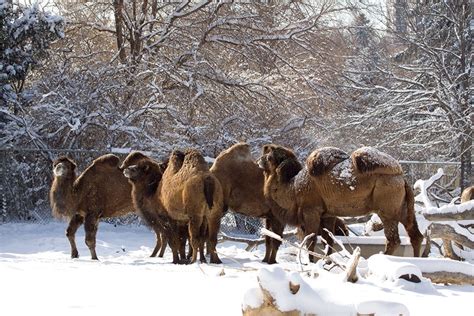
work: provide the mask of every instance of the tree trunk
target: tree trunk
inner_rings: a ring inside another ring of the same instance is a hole
[[[460,87],[461,91],[461,114],[464,119],[462,133],[460,136],[461,170],[460,182],[461,190],[462,191],[473,183],[472,175],[472,140],[474,135],[472,127],[474,124],[474,117],[471,112],[472,112],[470,92],[468,67],[472,68],[473,64],[472,59],[470,56],[472,52],[471,32],[469,15],[470,13],[470,6],[468,0],[463,0],[460,10],[462,15],[460,18],[459,28],[460,34],[467,33],[466,37],[460,35],[460,59],[461,63],[460,67],[460,71],[465,73],[462,74]]]
[[[126,54],[125,50],[123,46],[124,45],[123,24],[123,0],[114,0],[113,4],[114,6],[114,10],[115,24],[116,34],[117,48],[119,52],[119,58],[121,63],[125,63],[126,61]]]

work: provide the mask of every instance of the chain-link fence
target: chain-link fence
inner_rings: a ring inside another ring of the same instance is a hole
[[[94,159],[107,152],[91,150],[49,150],[45,151],[33,149],[0,149],[0,223],[11,222],[30,222],[47,223],[53,219],[49,202],[49,191],[53,177],[52,172],[52,161],[59,156],[67,156],[73,159],[78,165],[78,173],[82,172]],[[229,212],[222,218],[222,231],[229,235],[236,235],[255,236],[262,224],[262,220],[231,212]],[[117,224],[141,224],[140,220],[134,213],[122,217],[104,220],[107,222]],[[113,152],[122,159],[128,153],[118,152]]]
[[[0,149],[0,222],[19,222],[32,221],[44,223],[52,220],[48,194],[52,179],[52,161],[62,155],[72,158],[78,165],[79,173],[83,170],[96,158],[105,153],[104,151],[88,150],[56,150]],[[440,184],[451,190],[459,186],[459,164],[442,162],[436,163],[408,161],[402,163],[405,173],[412,184],[418,179],[425,179],[436,173],[438,168],[443,168],[445,175]],[[255,236],[262,225],[262,220],[229,212],[222,220],[222,232],[231,235],[235,234],[251,236]],[[139,224],[140,220],[134,214],[120,218],[108,220],[108,222],[119,224]],[[113,153],[122,158],[128,153],[120,151]]]

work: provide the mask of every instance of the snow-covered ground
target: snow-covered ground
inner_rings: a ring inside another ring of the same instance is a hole
[[[218,248],[223,265],[200,264],[186,265],[171,265],[171,255],[168,250],[164,258],[149,258],[154,242],[154,235],[146,227],[114,226],[102,222],[98,232],[97,249],[100,261],[96,262],[90,260],[89,252],[84,243],[84,234],[81,228],[77,235],[77,242],[81,258],[73,260],[69,258],[69,243],[64,235],[65,223],[51,223],[46,225],[30,224],[0,224],[0,315],[183,315],[241,315],[244,297],[252,293],[249,289],[258,287],[257,278],[260,268],[269,268],[260,262],[264,252],[263,246],[252,252],[246,252],[244,244],[226,243],[220,244]],[[310,277],[305,273],[301,273],[302,279],[319,293],[324,293],[326,305],[325,310],[330,311],[329,315],[350,314],[351,307],[371,301],[387,301],[404,304],[411,315],[472,315],[472,303],[474,299],[474,286],[454,286],[432,285],[426,282],[415,284],[403,280],[385,281],[375,278],[364,279],[355,284],[338,282],[331,276]],[[279,253],[277,266],[287,271],[299,271],[294,249],[286,248]],[[329,302],[345,308],[332,309]],[[313,266],[304,266],[303,269],[311,270]]]

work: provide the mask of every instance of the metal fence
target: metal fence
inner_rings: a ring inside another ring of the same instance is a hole
[[[46,151],[22,149],[0,149],[0,222],[21,222],[32,221],[42,223],[52,221],[48,195],[52,179],[52,160],[62,155],[66,155],[76,161],[79,171],[83,170],[97,157],[105,153],[104,151],[86,150],[50,150]],[[401,161],[406,175],[412,184],[418,179],[425,179],[436,173],[438,168],[443,168],[446,176],[442,178],[440,184],[451,189],[457,188],[459,181],[460,164],[441,162],[431,162]],[[261,220],[230,212],[222,219],[222,230],[228,234],[238,233],[245,235],[254,235],[262,224]],[[107,221],[118,224],[140,224],[140,221],[134,214],[120,218]],[[127,154],[123,152],[115,152],[115,154],[122,158]]]

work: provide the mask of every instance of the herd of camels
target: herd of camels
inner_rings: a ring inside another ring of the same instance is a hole
[[[110,154],[99,157],[78,176],[75,162],[66,157],[61,157],[53,162],[54,179],[50,191],[50,199],[53,215],[70,220],[65,234],[70,242],[72,259],[79,256],[75,240],[75,232],[84,223],[85,240],[93,259],[98,259],[96,252],[96,235],[100,219],[119,216],[135,211],[156,234],[156,245],[151,256],[163,256],[167,244],[172,249],[173,263],[194,263],[199,255],[200,262],[206,262],[204,246],[209,254],[211,263],[222,263],[216,251],[217,237],[220,227],[220,220],[228,209],[246,215],[266,219],[266,228],[281,236],[286,224],[300,228],[304,235],[320,233],[330,244],[332,240],[324,228],[333,232],[340,220],[337,216],[359,216],[376,212],[382,221],[386,238],[385,254],[392,254],[400,243],[397,223],[402,223],[408,233],[415,256],[419,256],[423,236],[419,231],[414,211],[414,193],[404,177],[401,166],[394,158],[371,147],[363,147],[350,154],[333,147],[320,148],[311,153],[303,165],[299,162],[294,152],[282,146],[271,144],[263,146],[261,157],[256,160],[252,157],[249,144],[238,143],[220,153],[210,168],[200,152],[192,149],[185,151],[174,150],[167,161],[159,162],[139,152],[132,152],[121,162],[117,156]],[[276,263],[276,255],[281,242],[266,236],[264,262],[271,264]],[[314,236],[308,243],[309,250],[314,250],[316,241]],[[186,244],[189,240],[190,250],[186,254]],[[317,259],[310,256],[313,263]]]

